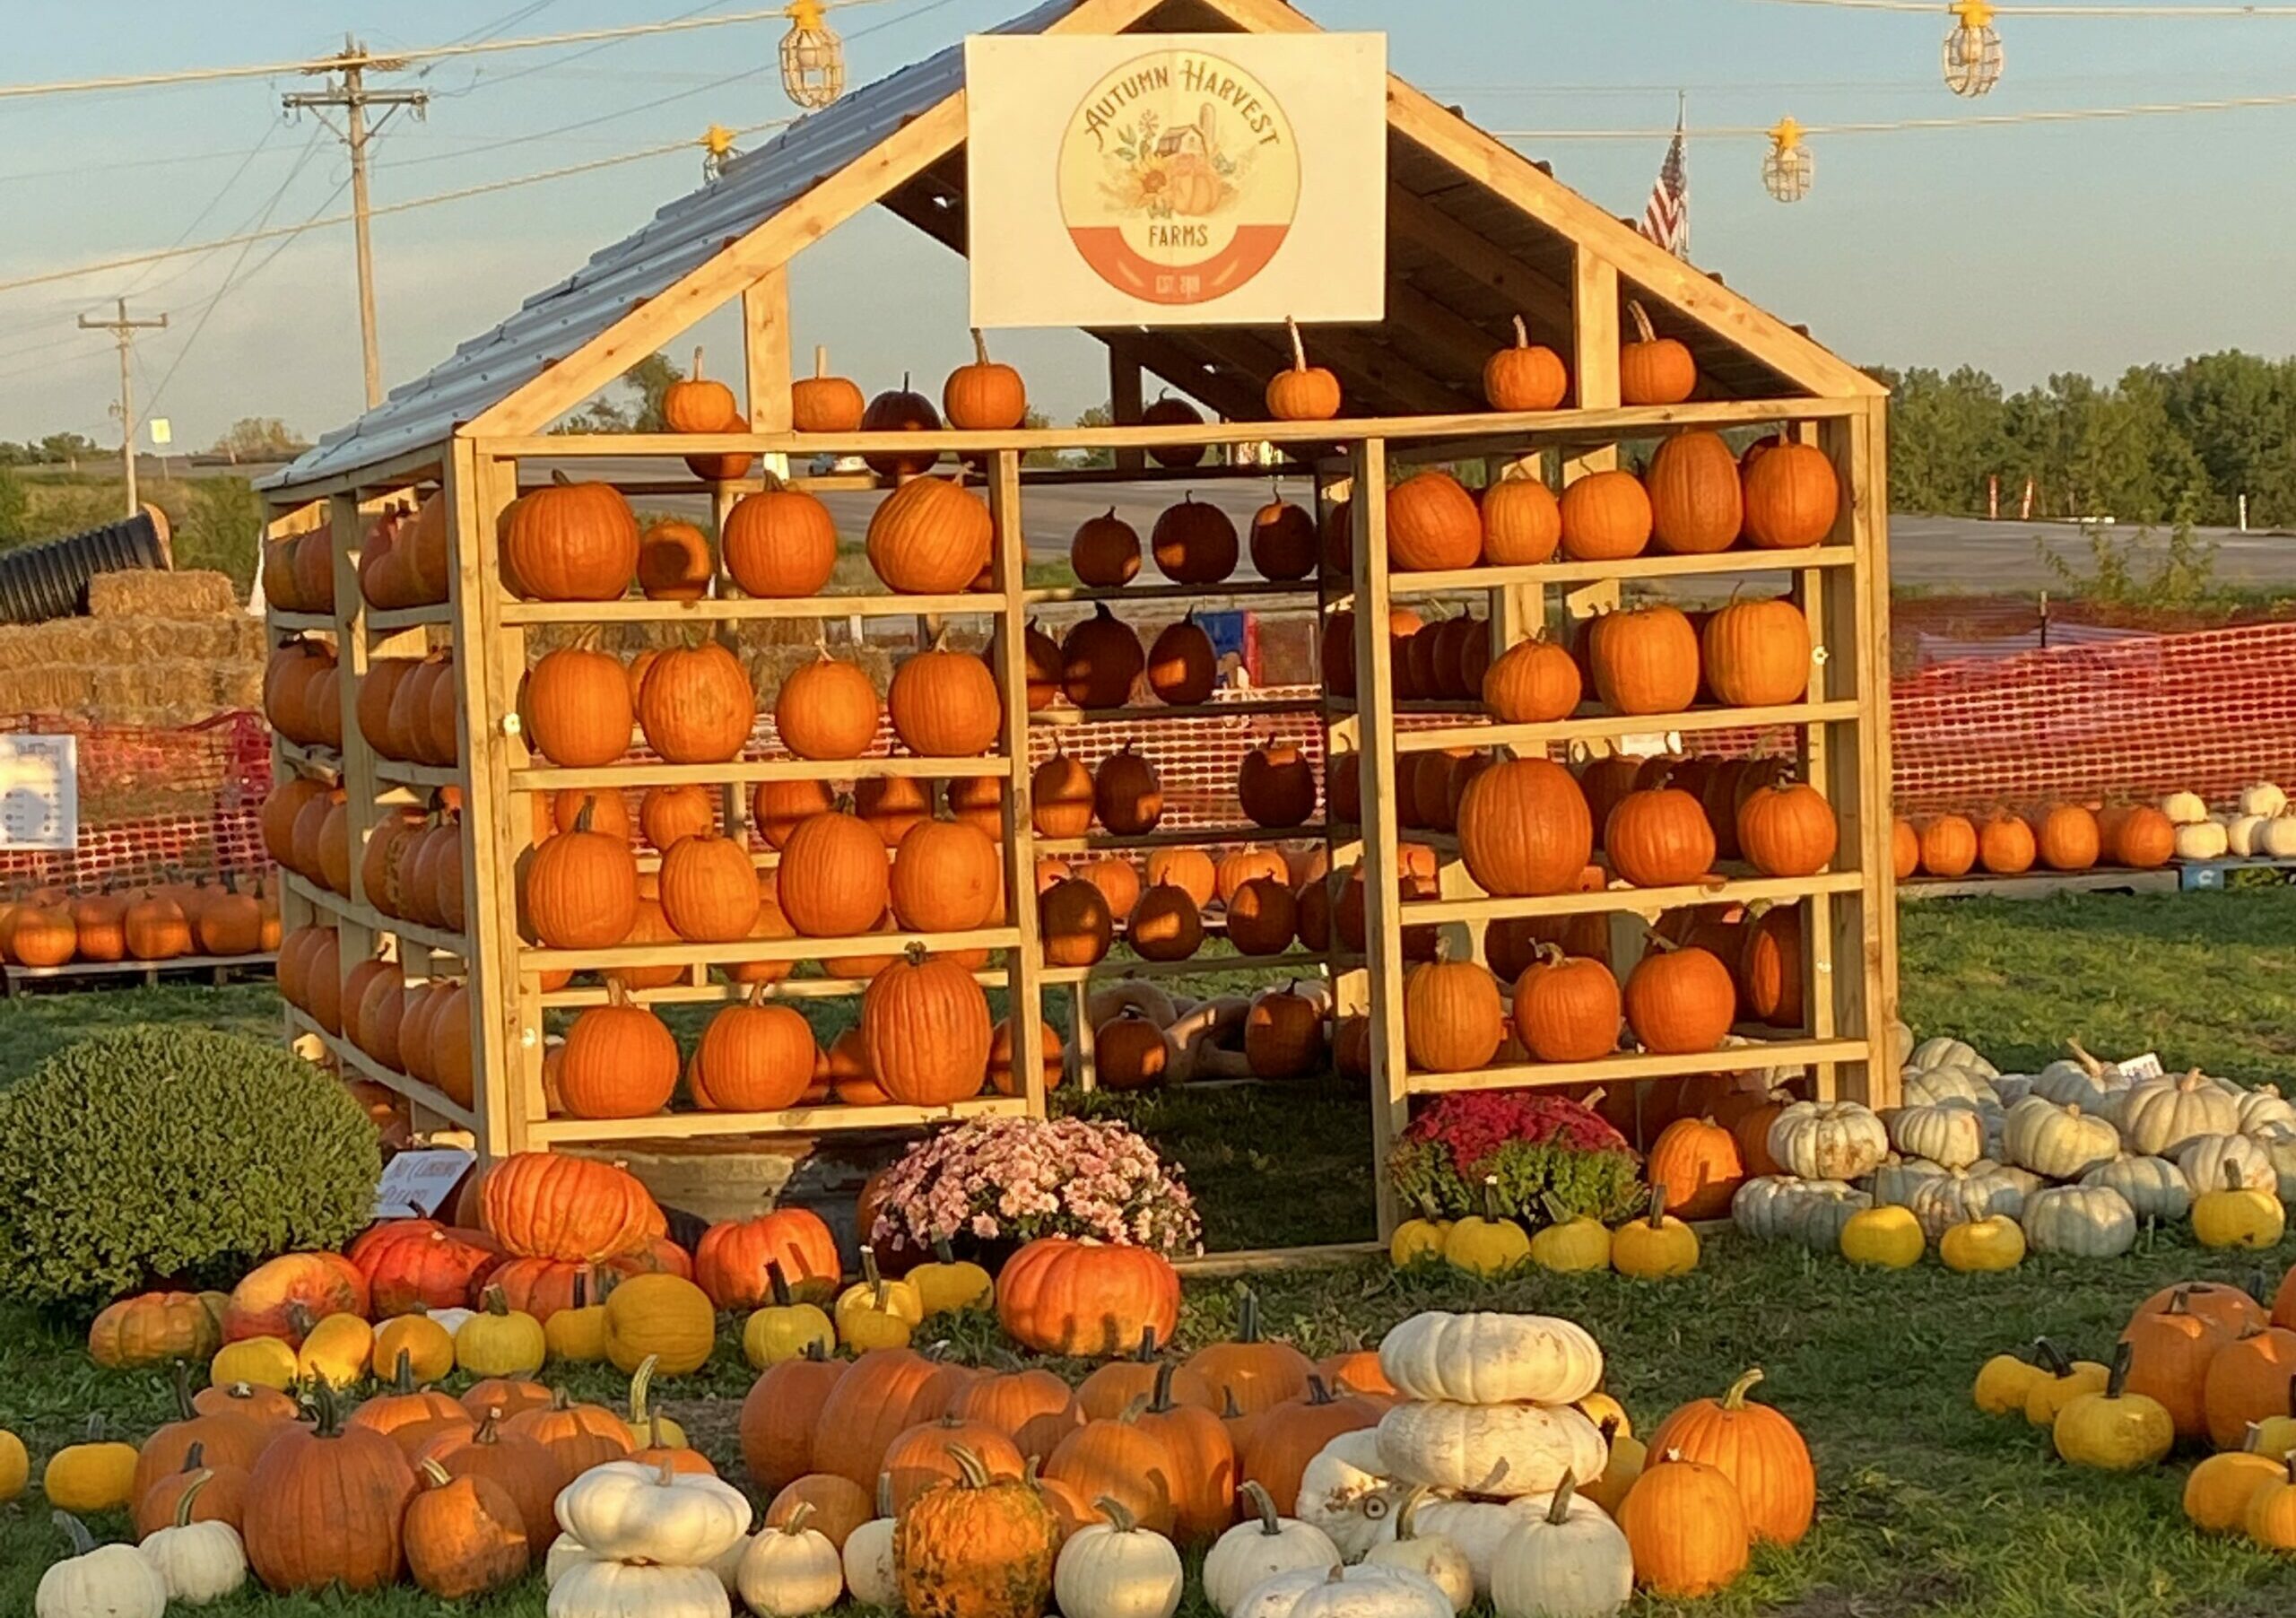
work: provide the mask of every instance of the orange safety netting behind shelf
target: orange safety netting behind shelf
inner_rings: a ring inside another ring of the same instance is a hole
[[[2296,781],[2296,624],[2266,623],[1953,660],[1897,681],[1893,692],[1894,785],[1900,813],[2025,806],[2059,795],[2088,799],[2154,796],[2183,787],[2222,805],[2252,780]],[[270,786],[269,733],[260,715],[234,711],[181,730],[103,727],[46,716],[22,716],[0,729],[78,736],[82,843],[75,852],[0,855],[0,883],[8,892],[258,872],[268,866],[256,814]],[[1308,714],[1128,719],[1031,731],[1031,766],[1062,745],[1089,764],[1132,744],[1158,765],[1170,828],[1233,826],[1240,822],[1234,781],[1244,754],[1270,737],[1294,744],[1321,764],[1318,716]],[[1710,732],[1690,738],[1694,751],[1735,755],[1787,748],[1790,731]],[[767,756],[777,747],[770,717],[762,717],[748,756]],[[1316,687],[1282,685],[1250,692],[1260,699],[1313,699]],[[889,726],[873,752],[892,750]],[[1413,715],[1407,726],[1453,722]]]

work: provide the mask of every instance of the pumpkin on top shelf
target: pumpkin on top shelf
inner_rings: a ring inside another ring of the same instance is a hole
[[[1292,365],[1270,378],[1265,388],[1265,404],[1269,415],[1276,421],[1326,421],[1338,416],[1342,406],[1342,387],[1335,375],[1326,368],[1309,365],[1304,342],[1296,321],[1287,318],[1285,325],[1292,355]]]
[[[1641,302],[1629,300],[1626,306],[1635,337],[1622,344],[1619,360],[1621,403],[1631,406],[1674,404],[1689,400],[1700,381],[1696,363],[1687,346],[1677,339],[1659,336]]]
[[[909,378],[905,372],[900,388],[882,393],[870,400],[862,415],[858,430],[869,433],[929,432],[942,430],[941,417],[929,400],[911,389]],[[879,452],[863,457],[869,468],[883,476],[909,479],[928,471],[938,459],[937,452]]]
[[[723,383],[704,378],[704,349],[696,347],[689,376],[671,384],[663,393],[662,417],[669,431],[683,434],[742,433],[748,430],[748,422],[731,388]],[[754,459],[749,453],[685,457],[687,467],[700,479],[716,482],[735,480],[746,475]]]
[[[1016,369],[990,360],[984,334],[977,327],[970,332],[975,359],[952,371],[944,384],[942,410],[950,428],[964,431],[1001,431],[1021,427],[1026,416],[1028,405],[1025,384]]]
[[[1512,320],[1515,343],[1494,352],[1485,364],[1482,381],[1486,401],[1494,411],[1511,413],[1548,411],[1559,407],[1569,393],[1570,380],[1564,361],[1552,349],[1531,344],[1524,318],[1517,314]]]
[[[816,344],[813,376],[794,380],[791,387],[792,430],[806,433],[849,432],[861,428],[866,406],[859,387],[849,378],[830,374],[827,346]]]
[[[551,483],[520,495],[509,508],[503,523],[502,561],[506,583],[523,598],[545,601],[611,601],[624,596],[636,577],[641,539],[637,520],[625,498],[612,484],[600,482],[576,483],[559,472]]]
[[[1142,413],[1142,425],[1162,427],[1200,426],[1204,419],[1200,412],[1186,400],[1166,393],[1146,405]],[[1185,469],[1200,465],[1207,450],[1202,443],[1160,447],[1148,450],[1149,457],[1161,466],[1170,469]]]

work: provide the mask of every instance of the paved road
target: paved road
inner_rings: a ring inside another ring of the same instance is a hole
[[[2089,572],[2087,541],[2071,525],[1899,515],[1892,520],[1892,572],[1893,584],[1943,594],[2027,593],[2059,587],[2058,577],[2042,561],[2038,547],[2043,544],[2072,561],[2077,571]],[[1193,486],[1166,483],[1041,487],[1029,491],[1023,508],[1031,555],[1040,560],[1065,555],[1070,536],[1083,518],[1115,505],[1145,535],[1157,510],[1186,493],[1222,506],[1242,524],[1268,497],[1269,484],[1254,481],[1221,480]],[[2222,584],[2245,587],[2286,586],[2296,589],[2296,535],[2257,534],[2209,527],[2197,535],[2217,546],[2215,577]],[[833,493],[826,498],[842,533],[857,538],[879,497],[873,493]],[[592,473],[636,482],[651,471],[647,462],[606,460],[579,463]],[[638,503],[648,509],[706,510],[699,497],[641,497]],[[1287,499],[1305,500],[1306,481],[1293,477],[1282,485]],[[2149,536],[2148,546],[2166,546],[2166,529]],[[537,481],[547,474],[537,466],[527,474]]]

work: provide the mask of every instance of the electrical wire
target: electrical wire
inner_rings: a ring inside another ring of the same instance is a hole
[[[545,71],[550,68],[585,59],[626,42],[621,39],[609,39],[545,61],[491,77],[486,76],[482,69],[460,90],[439,92],[443,98],[459,99],[483,89],[493,89]],[[709,11],[719,0],[703,0],[702,4],[665,21],[676,23],[687,22]],[[433,62],[422,71],[427,74],[438,65]]]
[[[2296,4],[2205,4],[2186,5],[2139,4],[1995,4],[1990,7],[1993,15],[2064,20],[2111,19],[2178,20],[2216,20],[2280,19],[2296,17]],[[1761,0],[1767,4],[1929,15],[1944,22],[1950,15],[1940,0]]]
[[[2148,117],[2296,106],[2296,92],[2283,94],[2110,108],[2048,109],[1892,120],[1798,125],[1806,135],[1846,135],[2123,119]],[[1538,142],[1666,139],[1677,133],[1672,126],[1632,129],[1492,130],[1492,137],[1508,142]],[[1768,126],[1719,126],[1683,130],[1688,138],[1712,140],[1769,137]]]
[[[337,72],[349,60],[403,66],[461,57],[648,37],[787,19],[787,6],[779,5],[709,16],[692,15],[666,21],[510,39],[481,39],[399,50],[349,59],[340,56],[283,62],[117,75],[82,80],[0,86],[0,101],[59,95],[202,84],[234,80]],[[883,0],[822,0],[824,11],[886,3]]]
[[[121,257],[62,270],[49,271],[0,282],[0,294],[177,257],[205,254],[245,242],[275,239],[354,222],[352,214],[345,213],[314,219],[300,224],[275,227],[195,245]],[[378,218],[600,170],[652,158],[694,151],[700,143],[690,138],[580,163],[371,207],[369,217]],[[795,118],[780,118],[736,128],[731,132],[737,137],[793,124]]]

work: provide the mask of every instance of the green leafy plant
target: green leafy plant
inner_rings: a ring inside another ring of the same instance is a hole
[[[2186,611],[2214,605],[2220,594],[2213,577],[2219,546],[2198,537],[2187,521],[2176,524],[2164,547],[2152,547],[2150,528],[2119,539],[2102,526],[2090,526],[2085,531],[2090,566],[2085,572],[2040,538],[2035,541],[2038,556],[2069,593],[2080,598],[2106,605]]]
[[[225,1284],[253,1264],[283,1252],[338,1246],[369,1222],[381,1165],[378,1135],[363,1109],[343,1086],[314,1066],[275,1047],[227,1033],[144,1025],[84,1040],[58,1052],[0,1101],[0,1295],[45,1309],[85,1311],[160,1278]]]

